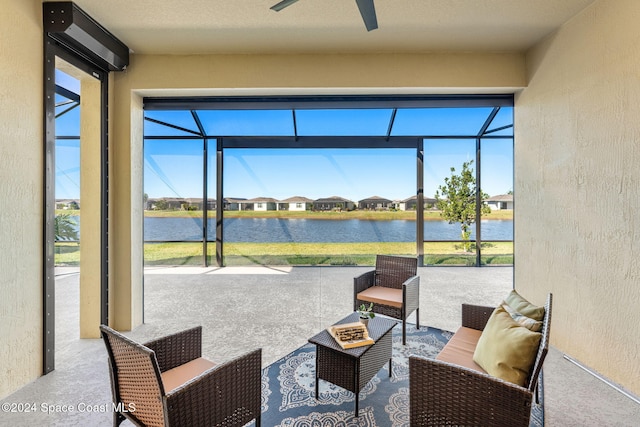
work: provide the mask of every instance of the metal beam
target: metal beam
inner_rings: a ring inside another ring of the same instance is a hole
[[[481,213],[482,209],[481,173],[481,139],[479,136],[476,140],[476,166],[475,170],[476,174],[476,183],[475,206],[476,210],[475,214],[476,222],[475,220],[476,232],[476,267],[481,267],[481,245],[482,241],[481,234]],[[491,117],[485,124],[487,126],[492,119]]]
[[[351,136],[300,136],[297,138],[290,136],[263,136],[258,137],[223,137],[224,148],[331,148],[416,148],[416,137],[391,137],[388,141],[385,136],[375,137]]]
[[[55,87],[55,93],[60,95],[72,101],[79,103],[80,101],[80,95],[68,89],[56,84]]]
[[[218,138],[216,146],[216,197],[217,201],[216,212],[216,262],[218,267],[224,266],[223,247],[223,231],[224,215],[223,172],[224,159],[223,158],[223,141]]]
[[[477,135],[479,137],[483,136],[486,132],[491,123],[499,111],[501,107],[495,107],[491,112],[485,121]]]
[[[44,36],[43,90],[44,116],[44,141],[43,145],[44,163],[44,175],[43,179],[44,195],[43,203],[44,207],[43,236],[43,284],[42,289],[43,313],[43,374],[47,374],[55,370],[55,235],[54,231],[55,211],[55,78],[56,46]]]
[[[492,107],[499,106],[512,107],[514,98],[512,94],[495,94],[493,95],[336,95],[298,96],[257,96],[223,97],[144,97],[143,102],[145,110],[212,110],[221,109],[234,110],[287,109],[320,109],[324,108],[341,109],[364,108],[393,108],[460,107]]]
[[[144,120],[164,126],[177,130],[194,135],[198,136],[200,138],[204,138],[205,134],[204,128],[199,125],[200,133],[194,131],[180,126],[175,125],[162,121],[144,116]],[[194,114],[193,109],[191,114]]]
[[[203,256],[203,266],[208,267],[207,253],[208,221],[207,222],[208,214],[208,179],[207,181],[208,173],[208,140],[203,138],[203,204],[202,208],[203,214],[202,221],[203,219],[202,232]],[[205,131],[199,116],[195,110],[191,110],[192,116],[201,134],[205,134]]]
[[[394,108],[392,111],[391,117],[390,118],[386,135],[386,139],[387,141],[390,139],[398,108]]]
[[[417,160],[416,169],[417,186],[416,227],[416,247],[419,266],[424,266],[424,141],[420,138],[417,142],[417,147],[416,154]]]

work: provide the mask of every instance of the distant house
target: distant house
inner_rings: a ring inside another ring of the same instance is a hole
[[[358,201],[358,209],[367,210],[387,210],[391,207],[393,202],[391,200],[377,196],[373,196],[368,198]]]
[[[500,195],[492,196],[485,201],[492,210],[513,210],[514,207],[513,196],[512,194],[504,194]]]
[[[427,209],[435,209],[437,201],[435,198],[425,197],[423,198],[424,204],[424,208]]]
[[[394,202],[394,204],[397,209],[405,211],[416,210],[417,202],[417,196],[414,195],[406,199],[402,200],[398,202]],[[435,198],[423,197],[424,209],[431,209],[435,207],[436,202],[437,202]]]
[[[223,209],[227,211],[238,211],[242,210],[242,203],[246,201],[246,199],[242,198],[224,198],[223,201]]]
[[[56,202],[56,209],[71,210],[76,210],[80,209],[79,201],[75,199],[57,199]]]
[[[311,199],[300,196],[295,196],[282,200],[278,202],[278,210],[301,211],[311,210],[313,207],[313,200]]]
[[[186,202],[181,209],[186,210],[203,210],[204,206],[202,198],[186,198],[185,201]],[[217,206],[217,201],[213,198],[209,198],[207,201],[207,210],[215,210]]]
[[[277,210],[278,201],[274,198],[260,197],[256,197],[258,198],[249,199],[240,203],[243,205],[241,210],[266,211],[273,211]]]
[[[160,198],[148,198],[144,209],[151,210],[202,210],[202,198],[185,198],[165,197]]]
[[[352,210],[355,208],[355,204],[353,201],[337,196],[332,196],[332,197],[316,199],[313,203],[313,209],[318,211],[337,210]]]
[[[185,204],[180,208],[183,210],[202,210],[203,206],[203,199],[201,198],[188,198],[186,199],[185,200]]]
[[[183,198],[163,198],[167,203],[168,209],[173,210],[180,210],[187,203],[185,199]]]
[[[216,210],[217,208],[217,200],[212,198],[208,198],[207,201],[207,209],[210,210]]]
[[[187,203],[185,199],[181,198],[165,197],[159,198],[149,198],[147,201],[147,208],[151,210],[179,210]]]

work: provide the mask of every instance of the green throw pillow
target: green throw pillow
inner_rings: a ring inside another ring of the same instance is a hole
[[[544,307],[535,306],[521,296],[514,290],[512,290],[507,297],[505,301],[511,308],[517,312],[522,314],[530,318],[541,321],[543,320],[545,313]]]
[[[515,322],[504,308],[498,306],[490,317],[479,339],[472,359],[489,374],[504,380],[524,387],[526,381],[535,359],[541,338],[541,333],[533,332]]]
[[[520,325],[534,332],[540,332],[544,322],[530,318],[516,311],[510,307],[507,303],[503,301],[501,305],[510,315],[514,321]]]

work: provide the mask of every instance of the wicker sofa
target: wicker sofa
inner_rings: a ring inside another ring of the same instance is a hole
[[[540,332],[541,336],[533,364],[523,386],[514,384],[489,374],[474,362],[474,351],[482,333],[495,308],[463,304],[462,309],[462,325],[435,360],[417,357],[410,357],[410,426],[452,425],[479,426],[483,425],[500,426],[529,426],[532,402],[539,399],[538,379],[542,374],[542,366],[548,350],[552,305],[552,294],[548,294]]]

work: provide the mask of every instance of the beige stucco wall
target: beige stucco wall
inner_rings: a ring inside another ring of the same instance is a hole
[[[0,358],[0,399],[42,374],[42,213],[43,209],[42,88],[42,53],[41,2],[36,0],[21,1],[3,1],[0,17],[0,245],[2,252],[0,259]]]
[[[636,394],[640,394],[640,260],[640,101],[640,3],[636,0],[605,0],[597,2],[567,23],[556,34],[527,53],[528,87],[517,97],[515,110],[515,196],[517,205],[515,223],[515,287],[537,302],[543,302],[546,291],[554,292],[554,306],[551,336],[553,345]]]
[[[169,95],[215,95],[383,93],[508,93],[523,86],[525,81],[524,55],[512,53],[459,54],[291,55],[192,55],[188,56],[134,55],[126,72],[114,74],[114,117],[111,150],[112,159],[111,194],[113,198],[112,232],[114,297],[112,323],[117,329],[127,330],[140,324],[142,320],[142,138],[142,96],[156,94]]]
[[[80,288],[79,292],[80,328],[80,338],[100,338],[101,291],[101,282],[101,169],[101,82],[89,75],[79,71],[75,74],[79,77],[81,87],[80,100],[81,117],[80,123],[80,196],[82,217],[80,224],[80,234],[82,241],[80,247]]]
[[[430,93],[468,92],[482,87],[482,93],[522,87],[525,81],[523,55],[514,53],[455,53],[428,54],[355,54],[241,55],[191,55],[187,56],[133,55],[129,69],[122,76],[128,89],[224,89],[247,90],[255,93],[261,89],[273,89],[276,94],[288,89],[306,90],[310,93],[320,93],[342,91],[357,88],[380,90],[387,88],[397,92],[398,88],[413,88]]]
[[[142,131],[143,121],[141,97],[126,90],[122,90],[122,74],[112,75],[111,83],[113,88],[111,105],[114,118],[110,124],[111,133],[110,146],[110,238],[110,325],[119,330],[129,330],[141,324],[143,319],[143,198],[142,179],[143,171],[142,148]]]

